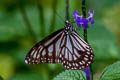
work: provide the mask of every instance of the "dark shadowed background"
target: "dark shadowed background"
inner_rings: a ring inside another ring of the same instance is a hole
[[[50,80],[61,72],[65,70],[62,65],[58,64],[43,64],[32,66],[25,64],[24,60],[27,53],[34,44],[42,39],[51,33],[59,29],[64,27],[65,13],[65,0],[0,0],[0,74],[1,78],[5,79],[6,80]],[[93,9],[95,13],[94,16],[95,24],[91,25],[92,24],[89,24],[88,33],[88,41],[89,43],[92,47],[94,51],[95,55],[95,59],[93,65],[94,78],[99,77],[101,72],[104,68],[106,66],[113,63],[114,62],[120,60],[120,7],[120,0],[86,0],[86,2],[87,12],[89,9]],[[73,21],[72,13],[76,8],[81,14],[81,1],[79,0],[70,0],[70,9],[69,7],[70,20]],[[76,31],[82,36],[83,36],[83,28],[79,28],[81,29]],[[76,23],[74,25],[77,27]]]

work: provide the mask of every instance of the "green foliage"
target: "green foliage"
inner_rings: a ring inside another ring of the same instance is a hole
[[[120,61],[117,62],[105,68],[101,75],[100,80],[120,80]]]
[[[53,77],[59,73],[61,74],[59,74],[54,80],[70,80],[80,80],[79,77],[83,80],[85,80],[85,73],[81,71],[75,70],[65,70],[67,71],[61,73],[60,72],[64,70],[60,65],[48,65],[42,64],[34,66],[26,65],[24,61],[26,55],[29,50],[35,43],[33,45],[32,41],[31,36],[28,31],[26,26],[21,12],[16,1],[17,0],[0,0],[0,74],[4,79],[11,78],[8,80],[48,80],[53,79]],[[86,10],[91,9],[95,10],[95,14],[94,18],[95,20],[95,24],[91,25],[90,23],[88,30],[88,41],[93,49],[95,54],[95,59],[93,64],[93,68],[94,74],[98,75],[97,72],[101,72],[106,65],[110,64],[115,61],[117,61],[120,57],[119,53],[117,48],[118,44],[116,44],[116,38],[111,31],[107,29],[108,27],[111,29],[115,28],[117,20],[118,22],[118,33],[119,31],[119,17],[120,15],[118,14],[113,15],[111,18],[108,14],[112,14],[108,11],[116,12],[117,10],[119,14],[119,5],[118,7],[112,8],[114,4],[119,3],[118,0],[101,0],[98,4],[98,0],[89,0],[87,1],[86,2]],[[34,0],[21,0],[21,4],[24,6],[27,16],[32,27],[31,27],[33,31],[37,37],[39,42],[43,38],[41,33],[40,35],[40,27],[39,12],[36,4]],[[49,35],[50,25],[51,25],[52,11],[51,6],[53,0],[40,0],[43,1],[39,4],[42,4],[44,9],[44,13],[45,25],[41,27],[45,27],[45,31],[46,35],[44,37],[48,35]],[[65,6],[64,1],[66,0],[58,0],[58,2],[56,10],[56,16],[55,27],[54,31],[58,30],[59,28],[63,28],[64,26]],[[119,72],[119,67],[116,68],[115,75],[113,74],[112,74],[114,69],[107,67],[103,73],[102,74],[100,80],[105,80],[105,79],[109,80],[111,79],[107,77],[117,77],[113,79],[115,79],[120,76],[120,75],[116,73],[117,72]],[[81,4],[80,0],[70,0],[70,20],[73,21],[72,12],[76,9],[78,9],[80,13],[81,11],[80,4]],[[105,18],[107,22],[109,20],[112,22],[108,23],[109,25],[102,23],[105,21],[102,19],[100,18]],[[83,33],[83,29],[79,28],[78,32],[82,37]],[[107,15],[103,16],[106,10],[108,13]],[[105,9],[109,7],[109,9]],[[109,17],[104,17],[107,16]]]
[[[14,67],[14,61],[12,57],[7,55],[1,55],[0,53],[0,75],[5,79],[9,77],[13,74],[14,70],[15,65]]]
[[[42,80],[44,79],[39,76],[41,75],[29,73],[24,74],[26,73],[20,73],[15,75],[9,79],[7,80]]]
[[[3,79],[0,75],[0,80],[4,80]]]
[[[63,72],[58,75],[53,79],[55,80],[86,80],[86,76],[85,72],[84,72],[80,70],[67,70]]]

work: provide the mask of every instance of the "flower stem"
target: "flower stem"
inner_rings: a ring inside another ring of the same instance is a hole
[[[86,17],[86,9],[85,4],[85,0],[82,0],[82,8],[81,6],[82,10],[82,14],[85,19]],[[84,29],[84,39],[87,43],[88,42],[87,37],[87,29]],[[93,80],[93,74],[92,65],[90,65],[91,78],[91,80]]]

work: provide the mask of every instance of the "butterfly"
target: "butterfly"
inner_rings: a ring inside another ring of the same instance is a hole
[[[65,24],[63,29],[60,29],[48,36],[44,39],[39,42],[33,47],[31,49],[28,53],[25,59],[26,64],[32,64],[49,63],[62,63],[63,66],[67,69],[72,69],[74,70],[79,69],[83,69],[90,66],[93,62],[94,54],[92,49],[88,43],[84,41],[76,31],[75,27],[67,20],[66,19]]]

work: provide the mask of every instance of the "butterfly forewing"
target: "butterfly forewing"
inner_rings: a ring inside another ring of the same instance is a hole
[[[25,62],[28,64],[32,64],[47,63],[53,63],[58,62],[58,57],[57,56],[58,52],[56,51],[59,51],[60,46],[60,42],[64,33],[63,34],[63,29],[61,29],[57,31],[47,37],[41,41],[36,44],[28,53],[26,57]]]

